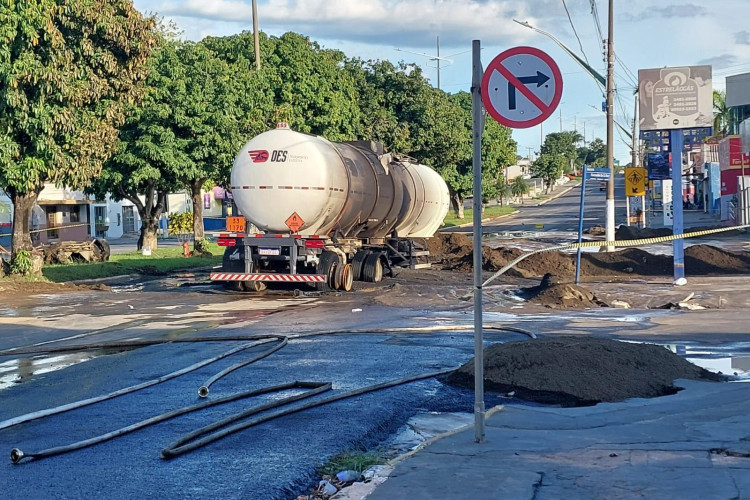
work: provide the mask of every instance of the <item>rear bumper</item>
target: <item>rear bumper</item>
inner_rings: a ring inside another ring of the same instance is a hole
[[[298,282],[309,283],[326,282],[326,276],[313,274],[298,274],[294,275],[290,274],[260,273],[252,273],[248,274],[242,273],[229,273],[215,272],[210,274],[210,281],[250,281],[273,282]]]

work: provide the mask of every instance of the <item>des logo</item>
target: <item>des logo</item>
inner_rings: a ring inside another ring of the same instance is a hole
[[[274,150],[271,155],[271,161],[274,162],[285,162],[287,158],[287,153],[289,153],[285,150]]]
[[[254,163],[261,163],[265,162],[269,160],[269,152],[266,150],[252,150],[248,152],[250,157]]]

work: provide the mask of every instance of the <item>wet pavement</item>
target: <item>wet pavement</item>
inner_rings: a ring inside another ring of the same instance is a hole
[[[420,293],[399,295],[405,287],[395,287],[396,279],[338,296],[294,297],[291,291],[254,295],[236,294],[201,285],[201,276],[177,276],[166,280],[122,282],[108,291],[74,292],[7,300],[3,307],[11,313],[0,317],[0,349],[150,339],[171,339],[213,335],[288,334],[328,330],[361,332],[292,339],[284,349],[215,383],[210,397],[296,380],[331,381],[336,392],[462,364],[474,354],[472,330],[452,331],[453,326],[472,326],[471,304],[460,300],[465,280],[455,274],[435,274],[441,283],[423,284]],[[0,463],[7,498],[34,498],[32,491],[47,499],[88,497],[129,498],[146,494],[153,498],[291,498],[310,491],[317,478],[315,468],[337,452],[384,447],[401,452],[472,417],[473,393],[430,379],[295,414],[228,437],[192,453],[169,461],[158,458],[162,448],[184,433],[238,411],[280,397],[272,394],[257,401],[240,401],[169,421],[81,451],[17,465]],[[749,339],[738,297],[746,296],[747,278],[704,278],[692,286],[725,295],[727,308],[700,311],[610,310],[549,311],[500,295],[488,295],[486,324],[519,326],[541,335],[596,335],[664,344],[686,357],[740,373],[747,361]],[[19,358],[15,355],[0,357],[0,422],[22,414],[99,395],[159,377],[236,347],[236,341],[164,344],[123,351],[90,351]],[[217,371],[258,353],[256,348],[139,392],[0,431],[0,450],[18,447],[28,453],[98,435],[172,409],[197,402],[196,389]],[[486,344],[527,338],[519,334],[487,332]],[[657,301],[669,288],[665,284],[641,284]],[[635,285],[597,283],[590,285],[632,294]],[[515,407],[515,402],[488,393],[488,403]],[[460,480],[463,487],[452,498],[481,497]],[[383,331],[414,326],[437,329],[423,332]],[[466,459],[458,450],[448,463],[458,467]],[[545,409],[525,409],[521,415],[547,415]],[[393,296],[398,305],[382,304],[379,299]],[[453,477],[453,471],[440,471],[445,478]],[[442,489],[431,498],[446,498]],[[426,463],[425,472],[438,470]],[[526,471],[537,470],[526,461]]]

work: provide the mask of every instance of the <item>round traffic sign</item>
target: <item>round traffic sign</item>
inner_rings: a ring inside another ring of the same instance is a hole
[[[483,103],[489,114],[498,122],[512,128],[528,128],[543,122],[554,112],[560,101],[562,95],[563,83],[559,68],[551,57],[539,49],[521,46],[510,49],[500,54],[493,59],[484,72],[481,84],[481,95]]]

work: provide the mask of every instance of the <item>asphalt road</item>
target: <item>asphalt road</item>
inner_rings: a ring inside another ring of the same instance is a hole
[[[168,461],[160,458],[161,449],[187,432],[250,407],[279,398],[278,394],[231,403],[175,419],[80,451],[16,465],[7,460],[0,462],[5,499],[53,498],[293,498],[309,491],[315,480],[315,468],[338,452],[376,445],[395,432],[415,413],[425,411],[471,411],[473,394],[447,386],[434,378],[297,413],[227,437],[189,454]],[[58,344],[130,339],[266,333],[290,333],[309,329],[372,328],[413,324],[420,311],[406,311],[407,320],[381,308],[365,306],[363,312],[352,312],[357,298],[333,298],[332,303],[273,299],[249,299],[238,296],[171,289],[167,283],[162,289],[50,296],[45,310],[6,308],[6,313],[17,314],[15,322],[6,316],[0,325],[0,350],[43,342]],[[212,387],[210,398],[297,380],[333,382],[333,393],[456,366],[472,357],[473,342],[465,334],[414,334],[326,335],[293,341],[273,355],[227,376]],[[61,369],[72,358],[53,360],[42,358],[21,362],[10,356],[0,358],[0,373],[8,384],[0,391],[0,421],[30,412],[96,396],[159,377],[235,347],[237,342],[190,344],[168,344],[115,353],[95,351],[96,358]],[[220,370],[257,353],[266,347],[244,352],[164,383],[125,396],[0,431],[0,445],[7,453],[16,446],[27,453],[91,438],[167,411],[196,403],[198,386]],[[81,302],[100,306],[94,315],[81,312]],[[515,333],[502,338],[522,338]],[[77,334],[78,338],[58,342]]]
[[[186,276],[144,283],[132,280],[110,291],[90,291],[5,298],[0,310],[0,350],[43,343],[57,344],[137,339],[167,339],[217,335],[290,334],[308,331],[359,330],[365,334],[330,334],[295,340],[272,356],[230,374],[212,387],[210,398],[297,380],[333,383],[333,393],[459,365],[473,357],[473,335],[448,331],[448,326],[472,324],[472,305],[458,297],[466,291],[465,281],[446,275],[425,283],[420,292],[390,308],[371,299],[389,290],[389,281],[353,293],[319,298],[292,298],[287,294],[268,294],[263,297],[224,293],[203,283],[206,275]],[[411,415],[432,411],[473,411],[473,393],[429,379],[290,415],[229,436],[193,452],[171,460],[160,459],[160,450],[187,432],[263,402],[275,401],[279,395],[239,401],[180,417],[83,450],[17,465],[0,460],[4,499],[87,498],[239,498],[290,499],[310,491],[317,479],[315,468],[342,451],[377,446],[403,426]],[[237,346],[235,341],[215,343],[174,343],[123,351],[94,351],[91,359],[81,363],[81,356],[50,356],[21,360],[11,355],[0,357],[0,422],[30,412],[93,397],[159,377]],[[499,295],[499,306],[486,311],[485,324],[501,321],[542,334],[593,334],[678,344],[690,341],[700,353],[708,345],[723,357],[748,347],[742,320],[746,305],[734,310],[715,309],[691,313],[606,309],[553,312],[531,312]],[[89,438],[198,401],[197,388],[218,371],[259,352],[258,347],[141,391],[0,431],[0,451],[16,447],[28,453]],[[746,297],[747,278],[692,285],[701,302],[707,285],[727,297],[729,287]],[[382,333],[383,328],[446,325],[443,331],[415,333]],[[615,283],[617,296],[654,291],[656,285],[640,283],[631,289]],[[486,343],[527,338],[518,334],[487,334]],[[487,407],[508,400],[485,394]],[[688,286],[675,293],[686,294]]]
[[[484,234],[509,232],[562,233],[577,233],[580,202],[580,186],[576,186],[567,193],[542,205],[535,205],[531,203],[519,206],[519,213],[493,221],[486,222],[483,227]],[[587,181],[585,198],[584,229],[592,226],[605,224],[605,209],[606,191],[600,191],[598,181]],[[624,177],[621,173],[615,176],[615,191],[616,223],[624,223],[625,213],[624,188]],[[469,226],[447,230],[455,232],[471,232],[472,228]]]

